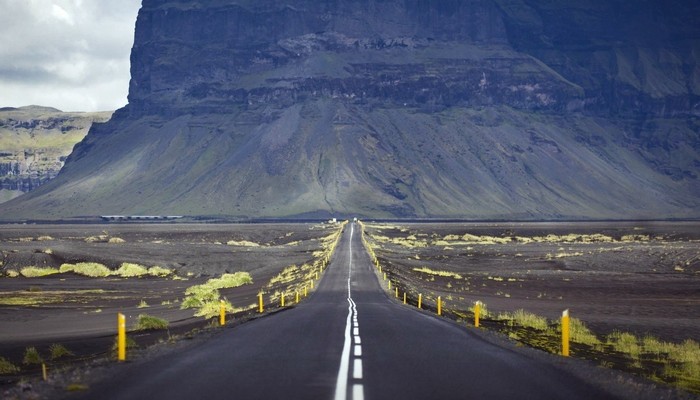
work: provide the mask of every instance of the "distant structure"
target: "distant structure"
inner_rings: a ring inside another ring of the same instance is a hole
[[[155,221],[174,220],[183,218],[183,216],[159,216],[137,215],[103,215],[99,217],[106,221]]]

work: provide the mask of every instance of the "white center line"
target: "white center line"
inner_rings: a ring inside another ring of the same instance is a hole
[[[359,327],[356,305],[353,300],[351,294],[351,283],[353,259],[352,258],[352,242],[354,231],[354,225],[351,225],[347,287],[348,296],[347,299],[349,304],[345,332],[345,338],[336,384],[334,400],[346,400],[348,392],[348,379],[351,345],[353,336],[356,344],[360,344]],[[354,384],[352,387],[352,400],[364,400],[363,384]],[[362,359],[354,359],[353,368],[353,379],[362,379]],[[361,346],[355,345],[355,356],[361,356]],[[351,337],[351,327],[353,333]]]
[[[355,345],[354,348],[354,356],[358,357],[362,356],[362,346],[360,345]]]
[[[354,385],[353,386],[353,400],[364,400],[364,396],[363,385],[361,384],[356,384]]]
[[[353,368],[353,378],[356,379],[362,379],[363,375],[362,360],[360,359],[354,359]]]

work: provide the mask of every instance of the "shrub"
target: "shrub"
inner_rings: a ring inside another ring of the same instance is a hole
[[[135,330],[155,330],[166,329],[169,327],[169,323],[167,320],[145,314],[140,314],[136,323]]]
[[[20,270],[20,274],[25,277],[29,278],[33,278],[46,276],[59,273],[59,269],[48,267],[44,268],[32,266],[28,267],[25,267]]]
[[[149,306],[146,301],[142,299],[137,307],[138,308],[148,308]]]
[[[121,265],[117,270],[113,272],[113,275],[117,275],[125,278],[132,277],[138,277],[143,276],[148,274],[148,270],[144,267],[138,264],[132,263],[125,263],[127,262],[121,264]]]
[[[169,269],[157,266],[153,266],[148,269],[148,274],[152,276],[159,277],[165,277],[171,275],[173,272]]]
[[[15,278],[19,276],[19,272],[18,272],[15,270],[6,270],[5,273],[9,278]]]
[[[219,296],[218,290],[205,284],[203,285],[197,285],[189,287],[185,292],[186,298],[182,302],[181,309],[194,308],[198,308],[209,302],[218,300]]]
[[[198,317],[211,318],[216,317],[220,315],[220,301],[211,301],[202,305],[194,315]],[[230,313],[234,311],[233,307],[229,301],[226,300],[224,301],[226,312]]]
[[[211,279],[207,281],[206,285],[211,287],[215,289],[232,288],[238,287],[247,284],[251,284],[253,283],[251,275],[247,272],[241,272],[243,271],[230,274],[224,274],[219,278]]]
[[[27,365],[35,364],[39,364],[43,363],[43,360],[39,353],[35,347],[27,347],[25,350],[23,361],[24,364]]]
[[[102,264],[91,262],[83,262],[75,264],[62,264],[59,270],[62,273],[68,272],[72,272],[77,274],[95,278],[102,277],[106,277],[110,275],[111,271],[107,267]]]
[[[19,367],[16,366],[9,361],[2,357],[0,357],[0,375],[5,374],[9,374],[16,373],[20,371]]]
[[[49,349],[51,356],[50,355],[51,360],[56,360],[62,357],[67,356],[71,356],[74,354],[70,351],[64,346],[60,344],[52,344]]]

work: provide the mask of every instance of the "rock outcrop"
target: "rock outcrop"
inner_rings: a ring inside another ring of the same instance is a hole
[[[17,108],[0,108],[0,203],[31,191],[56,177],[75,144],[83,139],[94,122],[106,122],[113,112],[83,113],[66,113],[53,108],[34,106]]]
[[[238,217],[288,217],[342,215],[377,217],[438,217],[492,219],[633,218],[684,218],[700,216],[700,45],[699,4],[690,1],[666,2],[655,0],[631,3],[621,0],[562,1],[496,0],[221,0],[206,2],[179,0],[145,0],[136,25],[128,106],[116,112],[110,123],[96,125],[72,153],[58,178],[10,206],[12,216],[56,218],[79,215],[136,214],[224,215]]]

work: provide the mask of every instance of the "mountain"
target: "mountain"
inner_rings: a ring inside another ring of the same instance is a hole
[[[3,207],[0,218],[60,218],[84,215],[121,214],[226,215],[236,217],[292,217],[342,215],[370,217],[435,217],[496,219],[641,218],[700,218],[700,3],[694,1],[626,0],[215,0],[144,0],[136,22],[128,105],[117,111],[107,124],[95,124],[67,160],[58,178]]]
[[[58,174],[74,145],[83,139],[94,122],[106,122],[113,112],[81,113],[66,113],[54,108],[37,106],[27,106],[18,108],[8,107],[0,108],[0,203],[9,200],[34,189],[52,179]]]

